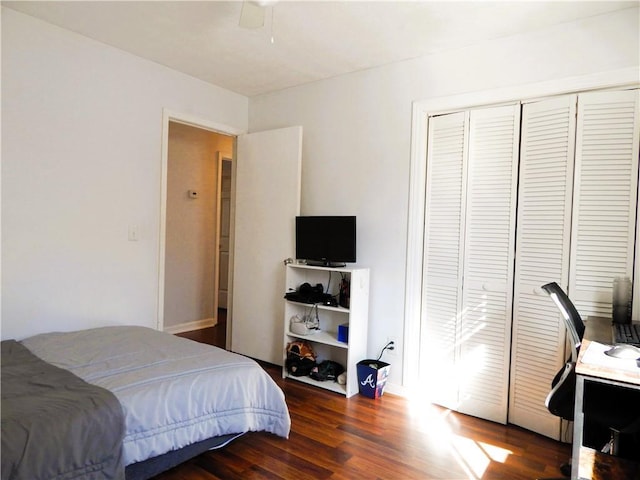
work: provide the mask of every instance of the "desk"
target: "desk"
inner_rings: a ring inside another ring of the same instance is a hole
[[[574,428],[572,458],[572,479],[606,479],[619,480],[640,478],[640,459],[633,461],[626,460],[600,453],[597,449],[583,445],[585,437],[585,430],[590,425],[588,416],[584,412],[584,402],[588,401],[589,389],[605,385],[613,391],[617,389],[630,389],[640,391],[640,370],[633,360],[612,359],[602,352],[607,349],[601,344],[610,344],[612,340],[611,320],[606,318],[589,317],[585,322],[586,328],[576,367],[576,384]],[[612,395],[611,409],[616,409],[615,395]],[[605,439],[601,445],[607,444]],[[640,404],[638,410],[640,415]]]

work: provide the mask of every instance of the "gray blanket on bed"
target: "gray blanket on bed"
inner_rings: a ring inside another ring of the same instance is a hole
[[[113,394],[102,388],[88,383],[66,370],[53,366],[34,355],[24,346],[13,340],[1,342],[1,476],[2,480],[53,480],[88,479],[103,480],[124,479],[124,470],[122,458],[122,440],[125,432],[124,417],[121,405]]]

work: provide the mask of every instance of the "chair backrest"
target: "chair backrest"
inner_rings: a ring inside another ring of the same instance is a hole
[[[563,368],[557,374],[552,383],[552,388],[546,398],[545,404],[550,413],[569,421],[574,421],[574,410],[576,383],[575,362],[567,362]]]
[[[572,360],[576,363],[578,353],[580,348],[585,329],[584,323],[580,315],[572,302],[559,285],[555,281],[541,287],[548,293],[559,309],[562,315],[572,348]]]

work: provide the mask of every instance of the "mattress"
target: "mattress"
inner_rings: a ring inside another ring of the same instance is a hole
[[[114,394],[121,404],[125,415],[126,430],[123,442],[124,465],[143,461],[212,437],[263,430],[288,439],[291,423],[283,392],[266,372],[252,359],[217,348],[144,327],[128,326],[115,326],[71,332],[40,334],[20,342],[40,358],[58,367],[68,370],[87,382],[105,388]]]

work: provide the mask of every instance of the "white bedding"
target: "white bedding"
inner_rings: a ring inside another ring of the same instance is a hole
[[[290,419],[283,392],[266,372],[253,360],[221,349],[146,328],[117,326],[64,333],[49,333],[28,338],[21,342],[33,353],[47,362],[68,370],[90,383],[106,388],[115,394],[124,409],[127,429],[123,447],[125,466],[215,436],[252,431],[266,431],[287,438],[290,430]]]

